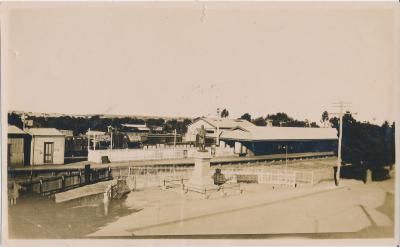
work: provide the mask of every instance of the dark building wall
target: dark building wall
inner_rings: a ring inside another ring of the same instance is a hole
[[[65,140],[65,155],[66,157],[75,156],[87,156],[87,138],[85,137],[66,137]]]
[[[278,154],[282,154],[286,153],[286,146],[288,153],[296,153],[319,152],[331,152],[337,150],[337,140],[305,140],[303,141],[240,141],[248,150],[248,155],[257,155]],[[229,146],[234,147],[235,141],[228,140],[224,142],[226,142]]]
[[[143,143],[148,145],[155,144],[169,144],[174,143],[174,138],[173,134],[169,135],[154,135],[150,134],[146,142]],[[176,137],[176,141],[177,143],[181,143],[182,141],[182,137],[181,135],[177,135]]]

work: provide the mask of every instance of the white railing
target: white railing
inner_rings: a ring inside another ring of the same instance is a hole
[[[210,170],[210,176],[212,176],[217,168],[221,169],[222,173],[228,181],[227,183],[237,183],[242,181],[246,181],[246,177],[248,177],[248,182],[293,187],[296,185],[312,185],[317,184],[323,180],[333,180],[333,168],[328,165],[326,161],[320,160],[307,163],[289,164],[281,163],[278,165],[273,165],[270,163],[259,162],[255,163],[246,163],[231,165],[222,165],[212,166]],[[185,180],[189,179],[193,171],[193,167],[165,166],[160,166],[156,167],[150,166],[133,166],[125,168],[113,168],[112,176],[131,176],[135,177],[135,188],[143,189],[149,187],[165,186],[165,181],[177,181],[178,184]]]
[[[264,184],[286,184],[292,186],[296,184],[306,184],[313,185],[318,183],[322,180],[331,180],[333,177],[333,169],[328,167],[326,168],[299,169],[291,167],[287,168],[287,167],[274,168],[270,167],[250,167],[246,168],[240,167],[242,168],[228,168],[226,169],[222,168],[222,172],[227,178],[231,178],[238,175],[257,176],[257,183]]]
[[[111,162],[131,161],[140,160],[163,160],[192,158],[197,151],[197,147],[188,147],[180,146],[175,148],[167,147],[150,148],[142,149],[129,149],[89,150],[88,153],[88,161],[99,163],[101,163],[103,156],[107,156]],[[233,148],[225,147],[216,147],[214,156],[218,157],[229,156],[233,156],[234,152]],[[210,155],[211,153],[211,149],[209,149]]]

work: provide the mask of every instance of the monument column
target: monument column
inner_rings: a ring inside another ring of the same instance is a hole
[[[195,162],[195,166],[191,177],[189,181],[185,187],[188,189],[200,192],[206,191],[210,189],[218,189],[218,186],[214,185],[214,181],[210,172],[210,162],[212,157],[210,153],[205,148],[205,142],[206,132],[203,125],[201,128],[198,135],[199,135],[198,142],[199,148],[194,155]]]

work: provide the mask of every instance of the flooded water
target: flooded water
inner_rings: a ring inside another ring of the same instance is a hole
[[[75,201],[63,203],[55,203],[53,199],[43,197],[36,195],[28,194],[30,195],[23,195],[18,199],[17,204],[9,207],[9,238],[29,239],[32,238],[36,239],[51,238],[84,238],[86,235],[96,231],[100,227],[116,220],[121,217],[137,212],[137,209],[131,209],[126,206],[126,196],[118,200],[111,200],[108,207],[107,213],[100,198],[87,198],[83,201]]]

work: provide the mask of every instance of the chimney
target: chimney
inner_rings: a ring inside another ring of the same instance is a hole
[[[270,119],[268,119],[266,120],[267,124],[266,126],[268,127],[272,127],[273,125],[272,124],[272,120]]]

